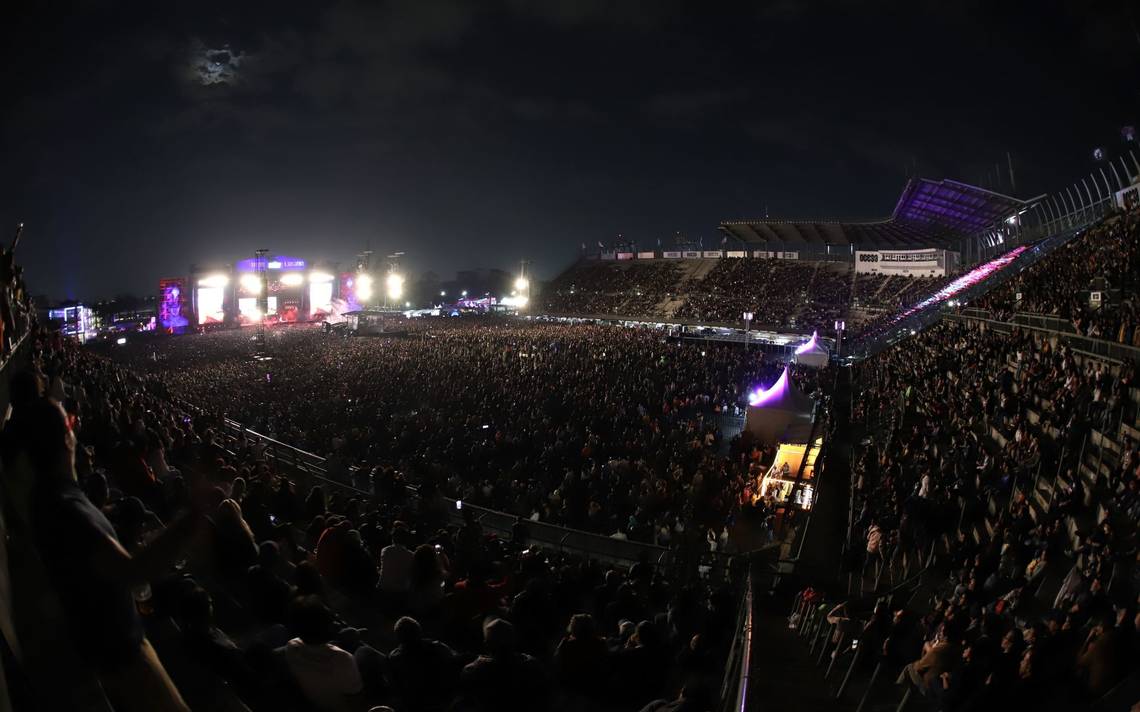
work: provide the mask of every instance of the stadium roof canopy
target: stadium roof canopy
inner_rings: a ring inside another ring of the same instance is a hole
[[[955,246],[961,239],[996,225],[1000,222],[1029,208],[1034,201],[1026,201],[952,180],[938,181],[914,177],[906,184],[891,217],[870,221],[800,220],[747,220],[722,222],[719,229],[732,239],[754,245],[777,243],[787,246],[853,245],[858,248],[877,249],[908,249]]]

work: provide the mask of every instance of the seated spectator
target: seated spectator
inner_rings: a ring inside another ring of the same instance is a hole
[[[536,659],[528,655],[517,652],[514,626],[502,618],[494,618],[483,624],[484,653],[463,669],[461,679],[464,701],[471,710],[482,712],[520,712],[547,709],[546,681],[541,667]]]
[[[380,565],[378,586],[379,590],[389,605],[397,608],[404,605],[408,593],[411,587],[411,578],[414,556],[407,546],[411,541],[411,536],[406,527],[398,523],[392,530],[392,543],[382,549],[380,556]]]
[[[566,635],[557,646],[554,655],[555,668],[559,679],[568,690],[581,694],[596,695],[601,691],[599,683],[608,668],[608,650],[605,642],[598,634],[593,617],[588,614],[577,614],[571,617]]]
[[[293,587],[278,571],[287,571],[277,544],[271,541],[265,541],[259,546],[257,563],[250,567],[247,574],[247,585],[251,599],[253,612],[267,622],[280,623],[285,621],[293,593]]]
[[[921,658],[905,666],[897,681],[900,685],[908,681],[923,695],[934,695],[941,684],[941,675],[945,672],[950,672],[958,663],[961,656],[961,645],[957,637],[950,628],[944,625],[938,637],[923,646],[923,654]]]
[[[654,700],[641,709],[641,712],[709,712],[713,711],[712,698],[707,685],[696,681],[685,684],[676,700]]]
[[[213,545],[214,559],[218,572],[223,578],[232,579],[245,573],[256,562],[258,555],[258,547],[252,531],[242,516],[241,507],[232,499],[225,499],[221,503],[213,520],[214,525],[213,529],[214,537]]]
[[[653,623],[649,621],[641,621],[625,645],[614,654],[611,684],[614,697],[624,703],[641,705],[655,699],[661,691],[663,680],[661,671],[669,668],[669,660],[662,641]]]
[[[457,657],[450,647],[438,641],[424,638],[420,624],[412,617],[403,617],[396,621],[393,629],[397,644],[388,657],[389,682],[396,697],[408,712],[438,712],[446,709],[450,703],[457,676]]]
[[[279,652],[291,674],[310,703],[319,710],[333,712],[353,708],[355,697],[362,692],[363,683],[352,654],[331,643],[334,633],[334,616],[317,598],[307,597],[296,601],[292,615],[293,629],[297,634]]]

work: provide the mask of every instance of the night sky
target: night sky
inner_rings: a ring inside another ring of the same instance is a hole
[[[1008,174],[994,184],[993,166],[1012,153],[1021,198],[1062,186],[1093,168],[1093,148],[1119,153],[1121,126],[1140,124],[1140,14],[1126,3],[820,0],[740,4],[670,2],[484,0],[479,2],[163,2],[29,2],[6,5],[0,27],[5,57],[2,66],[0,239],[7,241],[17,220],[28,224],[18,252],[33,291],[59,298],[154,292],[158,278],[187,274],[189,265],[248,257],[254,249],[347,261],[361,249],[403,250],[412,275],[431,268],[445,279],[463,267],[516,267],[519,259],[532,259],[537,277],[552,277],[588,245],[623,235],[649,248],[678,231],[713,242],[719,220],[758,217],[878,217],[888,215],[909,172],[981,183],[1009,192]]]

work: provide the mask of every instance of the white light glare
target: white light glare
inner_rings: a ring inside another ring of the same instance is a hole
[[[262,287],[262,281],[260,277],[255,274],[249,273],[241,275],[239,283],[242,289],[246,292],[256,295],[261,293]]]
[[[322,272],[313,272],[309,274],[309,283],[325,283],[332,282],[334,278],[333,275]]]
[[[395,300],[400,299],[403,293],[403,288],[404,280],[403,276],[394,272],[388,274],[386,281],[388,298]]]
[[[208,287],[225,287],[229,282],[229,278],[223,274],[215,274],[199,279],[198,283],[199,286]]]
[[[521,276],[516,279],[514,285],[517,291],[523,291],[527,289],[529,285],[528,280],[524,277]]]
[[[355,295],[359,301],[369,301],[372,297],[372,279],[370,275],[362,273],[356,278]]]
[[[284,273],[280,278],[280,283],[285,286],[294,287],[302,285],[304,282],[304,276],[300,273],[296,272]]]

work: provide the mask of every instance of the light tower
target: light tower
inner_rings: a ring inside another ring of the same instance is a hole
[[[529,274],[529,261],[524,259],[520,261],[520,269],[519,274],[514,283],[514,287],[518,300],[517,309],[520,311],[529,306],[531,291],[531,286]]]
[[[267,258],[269,251],[263,248],[255,251],[254,268],[260,287],[257,297],[257,310],[258,316],[254,340],[255,348],[255,359],[260,360],[268,359],[270,357],[268,353],[265,330],[265,322],[268,312],[268,262]]]
[[[405,253],[400,251],[388,255],[388,269],[385,279],[385,304],[386,308],[399,307],[404,294],[404,276],[400,269],[400,259]]]

